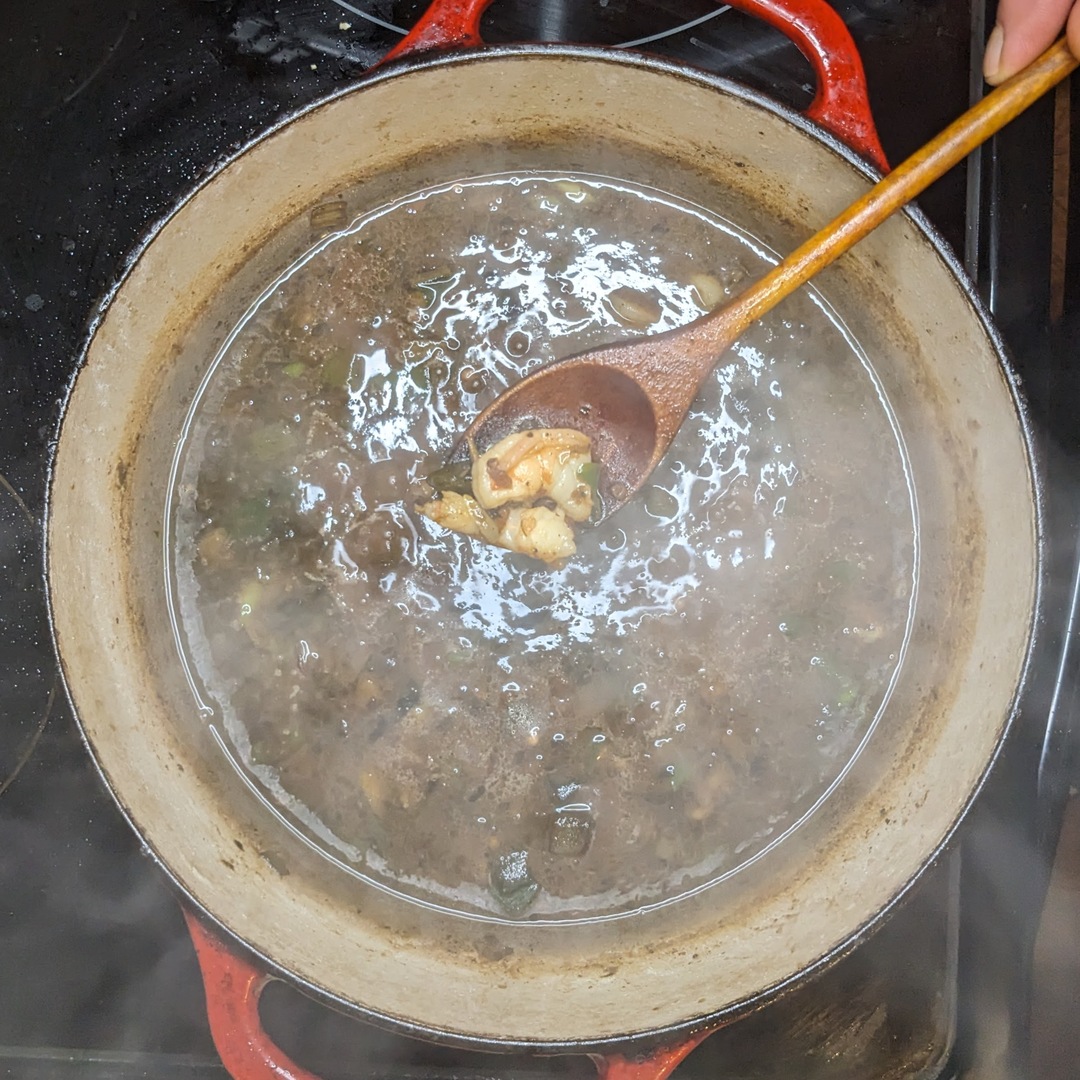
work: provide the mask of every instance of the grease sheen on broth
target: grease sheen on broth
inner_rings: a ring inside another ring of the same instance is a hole
[[[432,490],[425,480],[475,413],[530,367],[598,344],[689,322],[776,260],[754,239],[712,212],[654,189],[591,175],[511,174],[475,178],[416,193],[364,216],[290,266],[253,304],[211,367],[184,429],[169,522],[178,641],[199,700],[223,730],[230,754],[276,808],[345,868],[418,901],[492,918],[598,918],[672,900],[736,870],[788,833],[837,782],[881,711],[903,654],[916,574],[914,506],[900,438],[872,369],[819,296],[807,289],[741,338],[707,383],[667,456],[640,497],[599,528],[579,532],[577,556],[553,569],[443,531],[412,508]]]

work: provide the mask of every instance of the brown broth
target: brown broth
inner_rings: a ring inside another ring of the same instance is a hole
[[[180,447],[170,523],[178,639],[201,704],[224,729],[232,756],[283,814],[345,868],[414,899],[489,918],[598,918],[670,901],[735,871],[786,835],[836,784],[881,714],[904,651],[916,574],[915,513],[901,439],[871,366],[820,296],[807,289],[747,333],[717,368],[646,491],[602,527],[580,530],[576,557],[553,569],[443,531],[412,509],[432,491],[426,480],[474,413],[531,366],[607,341],[684,324],[776,260],[768,250],[715,213],[656,190],[591,175],[485,176],[417,193],[371,213],[321,243],[272,283],[240,322],[203,383]]]

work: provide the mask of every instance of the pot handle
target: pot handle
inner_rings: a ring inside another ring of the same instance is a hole
[[[262,1026],[259,1010],[260,995],[273,977],[235,953],[185,904],[180,905],[195,949],[204,985],[208,1018],[214,1045],[231,1080],[320,1080],[317,1076],[297,1064],[275,1045]],[[715,1026],[704,1029],[675,1046],[658,1048],[643,1058],[628,1058],[621,1054],[590,1055],[601,1080],[666,1080],[687,1055],[716,1030]]]
[[[889,172],[888,161],[881,145],[871,111],[865,73],[857,47],[842,18],[826,0],[729,0],[730,6],[761,19],[779,30],[793,42],[814,68],[818,90],[806,112],[807,116],[838,137],[882,172]]]
[[[842,18],[826,0],[729,0],[730,6],[757,17],[784,33],[800,50],[814,68],[818,90],[805,114],[841,140],[882,171],[890,171],[872,116],[865,75],[858,49]],[[493,0],[434,0],[409,32],[379,63],[427,51],[481,46],[480,19]]]
[[[682,1061],[702,1042],[722,1025],[717,1025],[700,1031],[677,1045],[654,1050],[645,1057],[628,1058],[621,1054],[601,1055],[590,1055],[596,1068],[600,1080],[667,1080]]]
[[[204,983],[208,1018],[214,1043],[225,1069],[233,1080],[320,1080],[316,1076],[295,1063],[275,1045],[263,1029],[259,1015],[259,998],[272,977],[236,955],[185,906],[181,906],[196,952]]]
[[[479,46],[483,44],[479,28],[480,20],[484,12],[494,0],[435,0],[427,8],[408,33],[379,63],[382,64],[401,57],[428,51]]]

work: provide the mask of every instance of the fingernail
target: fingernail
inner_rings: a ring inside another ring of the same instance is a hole
[[[988,38],[984,54],[983,70],[984,78],[989,82],[993,82],[999,70],[1004,42],[1004,31],[1000,25],[996,25]]]

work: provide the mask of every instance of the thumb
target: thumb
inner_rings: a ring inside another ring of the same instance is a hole
[[[1073,49],[1080,43],[1080,18],[1073,6],[1073,0],[999,0],[997,23],[988,40],[984,57],[984,76],[989,83],[996,85],[1010,77],[1031,62],[1052,43],[1069,20]]]
[[[1080,3],[1075,3],[1069,17],[1067,29],[1068,39],[1068,43],[1073,55],[1080,59]]]

